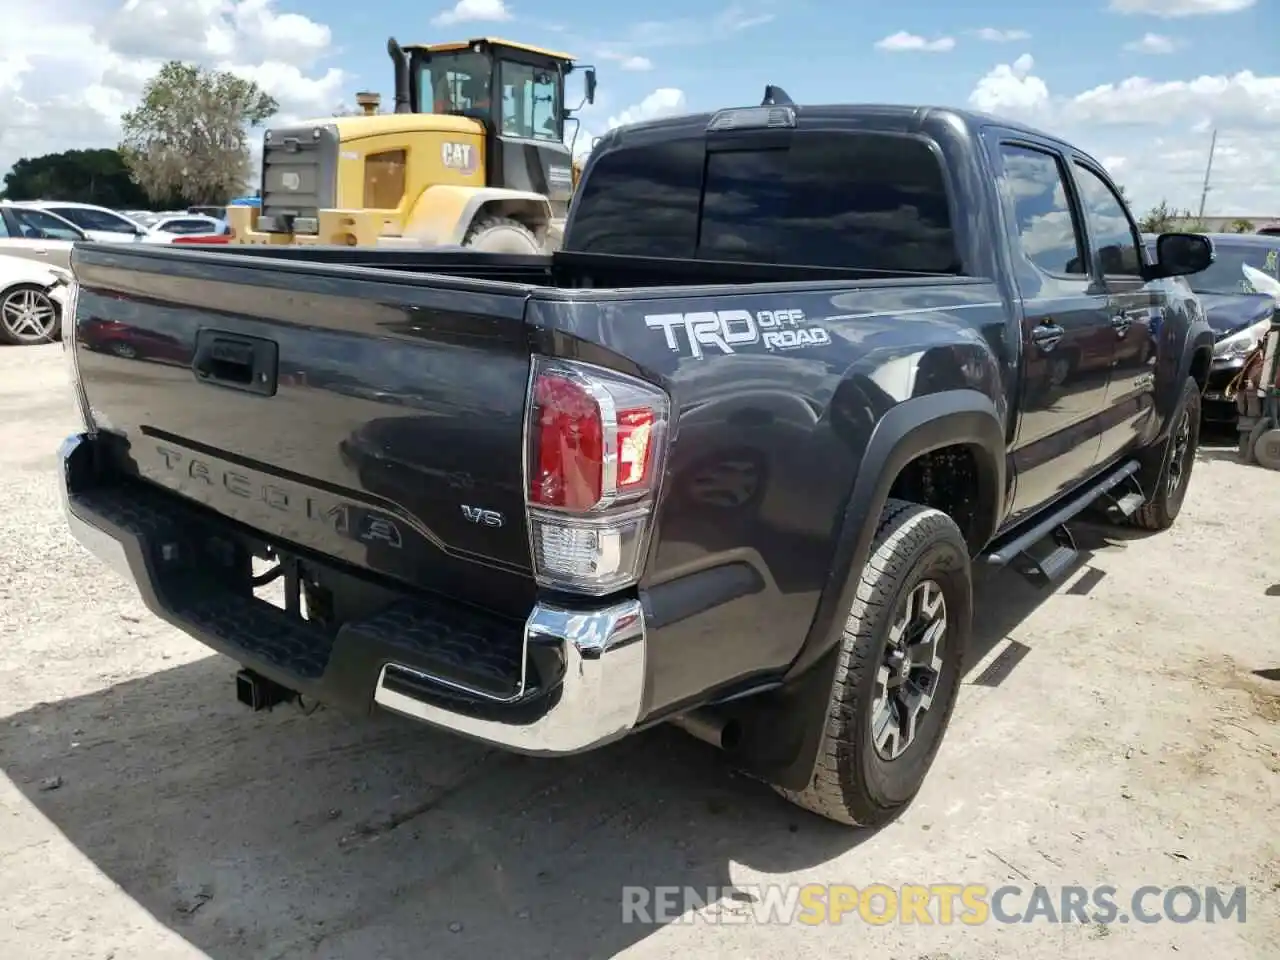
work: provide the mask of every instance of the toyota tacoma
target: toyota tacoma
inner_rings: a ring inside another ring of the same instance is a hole
[[[1055,137],[994,118],[942,108],[856,105],[800,106],[772,87],[761,105],[665,119],[609,132],[587,161],[559,252],[546,256],[340,248],[187,249],[83,243],[74,248],[73,334],[65,341],[84,426],[60,446],[66,518],[79,541],[135,584],[150,611],[237,663],[239,698],[258,709],[301,697],[358,713],[384,709],[500,747],[537,755],[575,754],[668,720],[732,753],[741,766],[802,806],[845,824],[882,824],[916,795],[944,735],[958,691],[973,619],[971,580],[976,566],[1008,567],[1045,586],[1061,582],[1078,556],[1065,522],[1086,512],[1157,531],[1175,522],[1191,477],[1214,335],[1183,277],[1212,263],[1210,239],[1166,233],[1147,251],[1122,195],[1097,161]],[[85,337],[105,325],[130,343],[166,342],[165,351],[100,351]]]

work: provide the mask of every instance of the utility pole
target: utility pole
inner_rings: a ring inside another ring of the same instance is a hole
[[[1197,219],[1203,221],[1207,196],[1210,189],[1210,180],[1213,158],[1216,146],[1216,127],[1213,131],[1208,160],[1206,168],[1198,215]]]

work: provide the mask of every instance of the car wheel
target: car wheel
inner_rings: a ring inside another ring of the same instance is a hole
[[[1131,524],[1147,530],[1158,531],[1171,527],[1181,509],[1195,463],[1201,427],[1201,391],[1194,378],[1188,378],[1184,384],[1183,392],[1173,417],[1173,424],[1165,446],[1164,457],[1155,488],[1144,505],[1135,512],[1130,519]]]
[[[60,313],[57,305],[42,286],[34,284],[21,284],[8,289],[0,298],[0,339],[12,345],[29,345],[50,342],[57,339],[60,331]]]
[[[917,794],[940,746],[956,700],[971,628],[972,604],[969,551],[964,536],[951,518],[938,510],[892,499],[884,511],[841,638],[836,676],[830,696],[816,768],[808,787],[800,792],[777,788],[790,801],[832,820],[851,825],[878,826],[894,818]]]
[[[138,356],[138,350],[134,345],[124,341],[111,341],[107,348],[110,353],[118,357],[125,359],[136,359]]]

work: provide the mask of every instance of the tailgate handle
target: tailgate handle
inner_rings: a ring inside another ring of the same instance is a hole
[[[270,340],[202,328],[197,332],[195,353],[192,366],[197,379],[207,383],[266,396],[274,395],[277,387],[278,345]]]

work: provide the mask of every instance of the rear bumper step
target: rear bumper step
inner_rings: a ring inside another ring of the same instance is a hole
[[[635,599],[585,611],[537,603],[522,626],[447,601],[406,596],[372,615],[330,630],[252,596],[251,571],[239,526],[151,486],[106,476],[92,436],[72,435],[60,445],[62,506],[72,534],[84,547],[136,586],[151,612],[267,680],[339,708],[366,712],[377,706],[488,743],[532,755],[572,754],[609,742],[634,729],[640,717],[644,689],[646,638],[643,610]]]

